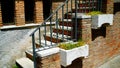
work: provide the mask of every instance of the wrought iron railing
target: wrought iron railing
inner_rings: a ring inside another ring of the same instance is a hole
[[[45,50],[49,48],[55,47],[58,44],[56,43],[62,42],[73,41],[77,41],[80,33],[81,32],[79,27],[80,27],[78,22],[77,17],[79,14],[80,13],[87,13],[91,11],[102,11],[103,6],[102,5],[102,0],[66,0],[63,4],[58,7],[46,20],[32,32],[30,36],[32,36],[33,53],[34,67],[35,68],[36,68],[37,63],[36,62],[36,56],[37,58],[36,52],[41,50]],[[39,44],[39,48],[36,47],[36,43]],[[49,39],[49,43],[48,41]]]

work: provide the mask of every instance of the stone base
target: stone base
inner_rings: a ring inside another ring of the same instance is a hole
[[[60,65],[60,54],[58,53],[44,57],[40,58],[42,57],[37,58],[37,68],[61,68]]]
[[[52,48],[47,50],[46,50],[38,52],[37,51],[38,56],[37,61],[37,68],[61,68],[60,63],[60,57],[59,48]]]

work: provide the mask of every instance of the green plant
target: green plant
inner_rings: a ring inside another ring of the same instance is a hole
[[[20,68],[15,64],[11,67],[14,68]]]
[[[93,11],[86,14],[88,15],[92,15],[92,16],[100,14],[102,14],[102,12],[98,11]]]
[[[57,46],[63,49],[68,50],[78,47],[82,46],[86,43],[84,41],[80,40],[78,42],[72,43],[73,42],[63,43],[62,43]]]

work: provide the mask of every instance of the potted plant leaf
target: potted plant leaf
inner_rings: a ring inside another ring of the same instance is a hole
[[[91,15],[92,21],[92,28],[98,28],[102,26],[103,24],[107,23],[111,25],[113,24],[113,14],[103,14],[102,12],[98,11],[94,11],[87,13],[87,15]]]
[[[65,66],[65,67],[71,64],[73,60],[77,59],[75,58],[83,57],[87,57],[89,53],[87,52],[89,52],[89,48],[87,44],[86,45],[83,41],[79,41],[77,42],[68,42],[59,44],[58,46],[60,49],[60,55],[61,61],[61,65]]]

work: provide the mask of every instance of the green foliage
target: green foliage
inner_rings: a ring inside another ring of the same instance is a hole
[[[11,67],[14,68],[20,68],[15,64]]]
[[[71,42],[67,43],[62,43],[57,46],[61,48],[67,50],[68,50],[78,47],[82,46],[86,43],[84,41],[80,40],[78,42],[74,43]]]
[[[88,15],[92,15],[92,16],[100,14],[102,14],[102,12],[98,11],[93,11],[86,14]]]

